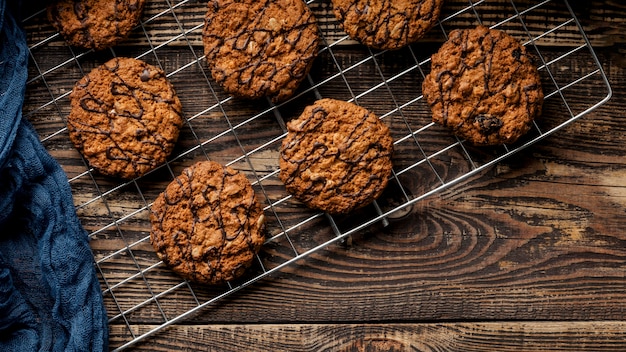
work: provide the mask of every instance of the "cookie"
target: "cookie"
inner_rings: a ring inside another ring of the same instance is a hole
[[[183,123],[181,103],[173,87],[162,70],[137,59],[127,58],[114,58],[90,72],[76,83],[70,95],[71,108],[67,123],[70,140],[93,168],[103,174],[128,179],[138,177],[162,164],[173,150]]]
[[[225,167],[215,162],[206,161],[197,163],[183,170],[180,176],[176,177],[158,197],[152,206],[150,215],[151,225],[150,240],[159,258],[176,273],[190,281],[206,284],[218,284],[241,276],[250,265],[264,242],[264,215],[251,185],[245,176],[229,167]]]
[[[309,207],[321,210],[331,214],[344,214],[368,204],[380,196],[385,188],[392,170],[393,142],[388,127],[371,112],[352,103],[331,99],[322,99],[306,107],[299,117],[287,123],[288,133],[281,146],[280,155],[280,171],[279,176],[289,192]]]
[[[448,128],[459,137],[477,146],[482,146],[514,143],[521,136],[528,132],[533,122],[541,113],[543,101],[543,95],[539,73],[525,47],[516,39],[500,30],[479,26],[471,29],[455,30],[450,33],[449,38],[431,58],[431,68],[422,85],[423,95],[431,109],[433,121]]]
[[[60,0],[48,6],[47,13],[49,21],[71,45],[90,49],[101,50],[115,45],[127,37],[132,29],[138,25],[143,11],[145,0]]]
[[[309,72],[318,51],[319,38],[317,25],[313,14],[302,0],[213,0],[209,1],[202,35],[207,62],[213,78],[228,93],[239,98],[254,99],[268,96],[275,102],[283,101],[292,95]]]
[[[443,0],[332,0],[334,14],[347,34],[352,38],[370,47],[378,49],[398,49],[417,41],[436,24],[440,16]]]

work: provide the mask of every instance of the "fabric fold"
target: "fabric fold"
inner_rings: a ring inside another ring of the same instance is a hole
[[[103,351],[108,349],[108,323],[87,234],[82,227],[76,213],[68,180],[60,165],[48,154],[31,124],[21,117],[27,76],[28,50],[24,33],[8,9],[5,0],[0,0],[0,351]]]

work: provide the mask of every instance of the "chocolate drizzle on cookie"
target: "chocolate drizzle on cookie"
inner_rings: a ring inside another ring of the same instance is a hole
[[[335,15],[349,36],[370,47],[380,49],[398,49],[419,40],[438,20],[443,2],[442,0],[412,0],[408,1],[392,0],[332,0]]]
[[[140,176],[163,163],[175,146],[182,123],[182,114],[181,105],[171,85],[164,76],[161,70],[136,59],[124,58],[116,58],[95,69],[78,82],[70,96],[72,109],[68,118],[68,129],[70,133],[70,139],[92,166],[102,173],[123,178],[132,178]]]
[[[528,131],[533,120],[540,115],[543,101],[540,78],[536,68],[523,47],[517,40],[502,31],[480,26],[472,29],[452,31],[448,40],[431,59],[431,71],[426,77],[422,85],[424,97],[430,106],[433,114],[433,121],[451,129],[453,133],[475,145],[492,145],[515,142],[519,137]]]
[[[334,214],[346,213],[369,203],[380,195],[385,187],[391,171],[391,159],[393,147],[388,128],[372,113],[351,103],[329,99],[323,99],[307,107],[299,118],[288,123],[288,134],[282,144],[280,158],[280,177],[289,192],[293,194],[308,206]]]
[[[59,0],[48,6],[47,14],[50,22],[70,44],[89,49],[101,50],[112,46],[125,39],[133,28],[138,24],[142,14],[145,0],[115,0],[111,6],[111,0]]]
[[[264,216],[251,185],[243,174],[214,162],[199,162],[184,170],[166,189],[156,200],[151,211],[151,242],[161,260],[181,276],[191,281],[209,284],[216,284],[231,280],[241,275],[250,264],[264,241]]]
[[[213,77],[228,93],[242,98],[255,99],[268,96],[276,103],[291,96],[308,73],[317,54],[319,41],[318,30],[313,14],[302,0],[257,1],[253,0],[238,2],[219,0],[209,1],[209,8],[205,18],[203,33],[204,51]]]

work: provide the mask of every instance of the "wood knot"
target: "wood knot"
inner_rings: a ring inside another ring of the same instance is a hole
[[[350,342],[346,347],[339,350],[342,352],[403,352],[408,350],[407,346],[405,346],[402,342],[385,338],[365,338]]]

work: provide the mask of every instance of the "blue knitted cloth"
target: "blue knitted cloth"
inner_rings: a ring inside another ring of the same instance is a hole
[[[23,32],[7,7],[6,0],[0,0],[0,351],[100,351],[108,349],[108,334],[107,319],[88,241],[88,237],[78,221],[66,175],[55,160],[46,152],[33,128],[21,115],[27,76],[28,50]]]

